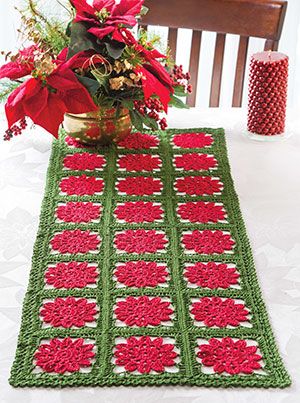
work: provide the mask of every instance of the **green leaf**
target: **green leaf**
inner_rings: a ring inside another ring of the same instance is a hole
[[[70,21],[67,25],[66,31],[65,31],[67,36],[70,37],[71,35],[71,31],[72,21]]]
[[[77,79],[81,82],[93,97],[99,88],[99,84],[97,81],[97,80],[86,77],[83,77],[77,74],[76,75]]]
[[[177,108],[184,109],[189,109],[189,106],[187,105],[180,99],[174,95],[172,93],[171,97],[171,101],[170,99],[169,105],[173,106]]]
[[[182,85],[178,85],[174,87],[174,93],[176,96],[183,97],[187,97],[188,95],[188,93],[186,93],[183,86]]]
[[[21,82],[9,81],[5,81],[0,83],[0,103],[5,102],[10,94],[17,88],[22,84],[22,80]]]
[[[141,114],[144,125],[148,127],[153,130],[158,130],[158,125],[156,120],[146,115],[142,115]]]
[[[121,105],[118,103],[116,107],[115,121],[116,120],[118,120],[120,116],[121,110]]]
[[[105,43],[106,48],[109,55],[110,56],[114,59],[117,59],[121,56],[126,45],[123,43],[113,40],[110,41]]]
[[[131,110],[129,111],[132,124],[138,131],[143,131],[143,121],[140,114],[138,112]]]
[[[134,105],[134,102],[132,100],[128,99],[122,99],[122,106],[130,110],[132,110]]]
[[[86,50],[93,49],[100,54],[100,48],[96,41],[96,37],[92,35],[87,31],[87,27],[81,22],[71,23],[70,30],[70,42],[67,59],[69,59],[77,53]]]

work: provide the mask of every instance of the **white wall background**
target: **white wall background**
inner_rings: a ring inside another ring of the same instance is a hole
[[[290,58],[289,85],[289,106],[295,108],[300,107],[300,0],[288,0],[288,8],[283,31],[282,38],[280,42],[279,51],[287,54]],[[8,51],[17,49],[18,43],[18,38],[17,29],[19,26],[19,14],[13,7],[22,5],[23,0],[0,0],[0,50]],[[210,81],[212,68],[215,34],[206,32],[203,35],[200,60],[197,106],[207,106],[209,97],[210,87]],[[221,98],[221,106],[227,107],[231,107],[232,94],[238,43],[238,37],[234,35],[227,35],[224,64]],[[178,44],[178,54],[177,63],[184,65],[185,69],[188,69],[188,65],[191,36],[191,31],[183,29],[179,31]],[[249,55],[255,52],[263,49],[264,40],[251,38],[249,48]],[[53,12],[62,8],[55,8],[55,0],[38,0],[44,9]],[[150,30],[160,33],[166,39],[167,32],[165,28],[151,28]],[[247,91],[244,91],[244,100],[247,95]]]

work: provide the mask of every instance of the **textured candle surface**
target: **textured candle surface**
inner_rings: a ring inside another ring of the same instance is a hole
[[[261,135],[272,135],[283,134],[285,129],[287,93],[288,69],[288,56],[278,52],[267,51],[254,54],[251,58],[249,87],[248,108],[248,130],[253,133]]]

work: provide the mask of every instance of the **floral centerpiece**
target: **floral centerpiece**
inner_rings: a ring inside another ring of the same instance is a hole
[[[150,37],[145,30],[140,29],[135,36],[132,29],[137,26],[139,20],[147,11],[142,0],[94,0],[92,4],[85,0],[72,0],[67,8],[71,17],[69,23],[63,24],[59,21],[49,20],[32,0],[28,0],[28,9],[20,10],[22,21],[22,34],[32,43],[27,47],[19,50],[16,55],[6,54],[6,63],[0,69],[0,78],[4,80],[2,95],[8,94],[5,109],[8,125],[4,138],[8,140],[17,135],[27,126],[27,117],[57,138],[60,125],[68,117],[66,124],[73,118],[84,117],[88,119],[108,117],[115,123],[121,116],[128,115],[130,124],[140,132],[144,126],[154,130],[167,128],[166,116],[169,104],[178,107],[186,107],[181,98],[191,92],[189,73],[184,74],[181,66],[176,66],[172,61],[167,51],[165,55],[156,48],[160,38],[154,36]],[[91,131],[90,140],[96,140],[99,129]],[[103,130],[111,130],[107,124]],[[79,136],[78,140],[87,141]]]

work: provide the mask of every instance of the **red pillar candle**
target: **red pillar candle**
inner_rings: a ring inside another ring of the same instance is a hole
[[[254,134],[271,136],[274,135],[283,134],[285,130],[286,109],[287,95],[288,65],[288,56],[278,52],[268,51],[257,53],[251,57],[248,105],[248,131]]]

